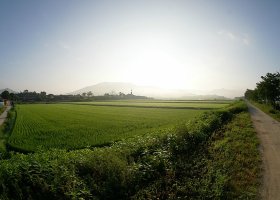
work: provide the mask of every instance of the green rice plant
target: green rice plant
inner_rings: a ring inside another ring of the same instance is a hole
[[[162,130],[171,127],[180,122],[193,118],[203,112],[202,110],[184,109],[169,109],[147,108],[125,107],[94,106],[86,105],[58,104],[36,104],[32,105],[18,105],[16,109],[17,113],[17,119],[12,133],[8,140],[8,149],[26,152],[31,151],[36,151],[37,148],[41,147],[45,149],[55,148],[68,149],[78,149],[87,147],[102,146],[109,145],[116,141],[150,133],[151,132]]]
[[[222,108],[233,102],[231,101],[186,101],[182,100],[180,101],[168,100],[170,101],[162,100],[125,100],[127,101],[121,100],[123,101],[101,101],[81,102],[74,102],[69,104],[84,105],[102,106],[121,107],[133,107],[154,108],[163,108],[184,109],[198,109],[209,110],[213,109]]]

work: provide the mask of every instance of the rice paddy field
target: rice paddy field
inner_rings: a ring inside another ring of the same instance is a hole
[[[159,134],[180,123],[183,123],[210,109],[215,109],[225,107],[231,102],[224,102],[166,101],[108,101],[104,102],[89,102],[61,104],[29,104],[17,105],[16,109],[17,115],[16,121],[11,135],[8,140],[8,145],[13,148],[24,151],[35,151],[41,148],[46,149],[54,148],[65,149],[79,149],[87,147],[100,146],[104,146],[116,141],[132,137],[155,133]]]
[[[110,106],[131,107],[144,107],[151,108],[149,107],[160,108],[166,108],[193,109],[210,109],[221,108],[225,106],[225,104],[228,104],[232,102],[230,101],[179,101],[149,100],[141,100],[137,101],[133,100],[129,100],[125,101],[104,101],[84,102],[78,102],[73,104],[85,105],[104,106]]]

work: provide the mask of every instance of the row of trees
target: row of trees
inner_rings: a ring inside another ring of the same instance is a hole
[[[68,101],[79,101],[100,100],[110,100],[131,99],[147,99],[147,97],[143,96],[137,96],[132,94],[125,94],[121,92],[119,94],[113,93],[112,94],[106,93],[103,95],[98,96],[94,96],[92,92],[91,91],[82,93],[83,94],[71,95],[60,95],[48,94],[44,91],[39,93],[35,92],[30,92],[27,90],[22,91],[24,92],[16,93],[16,94],[5,91],[1,93],[1,97],[4,99],[19,102],[47,102]]]
[[[261,103],[270,104],[276,109],[280,109],[280,72],[275,72],[277,73],[268,73],[264,76],[261,76],[261,81],[256,84],[256,88],[253,90],[247,89],[245,93],[245,98],[251,100],[256,101]]]
[[[14,100],[15,98],[15,94],[13,93],[8,93],[10,92],[6,90],[2,92],[0,96],[2,99],[10,100]]]

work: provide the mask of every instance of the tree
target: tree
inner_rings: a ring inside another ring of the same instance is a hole
[[[81,94],[83,95],[81,96],[86,97],[86,94],[88,93],[85,92]]]
[[[280,96],[280,72],[275,72],[277,73],[268,73],[264,76],[261,76],[261,81],[256,84],[256,89],[252,90],[247,89],[245,93],[245,98],[250,100],[257,101],[262,103],[271,104],[276,110],[279,106]]]
[[[47,96],[46,95],[46,93],[47,92],[44,91],[40,92],[40,95],[43,97]]]
[[[94,94],[90,91],[88,93],[87,91],[87,96],[90,97]]]
[[[251,100],[257,101],[257,98],[255,94],[256,94],[256,91],[255,90],[247,89],[245,93],[245,98]]]
[[[1,93],[1,97],[4,99],[10,99],[10,93],[6,90]]]
[[[10,100],[14,101],[15,99],[16,101],[17,97],[14,93],[10,93]]]
[[[263,80],[258,83],[257,84],[257,89],[261,99],[266,103],[268,104],[272,104],[274,107],[276,104],[276,102],[280,100],[280,73],[278,72],[276,73],[267,73],[266,76],[261,76],[262,79]]]
[[[41,101],[45,101],[47,96],[46,92],[45,91],[41,91],[39,95],[39,97]]]

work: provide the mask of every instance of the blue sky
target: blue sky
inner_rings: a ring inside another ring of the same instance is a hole
[[[135,1],[104,1],[70,0],[50,1],[20,0],[16,1],[0,0],[0,88],[8,87],[18,91],[26,89],[51,93],[67,93],[83,87],[101,82],[117,81],[122,82],[131,82],[141,85],[152,85],[167,88],[173,88],[195,90],[210,90],[222,88],[243,91],[247,88],[253,88],[260,77],[268,72],[280,71],[280,27],[279,23],[280,15],[280,1],[237,0],[233,1],[212,0],[180,1],[149,0]]]

